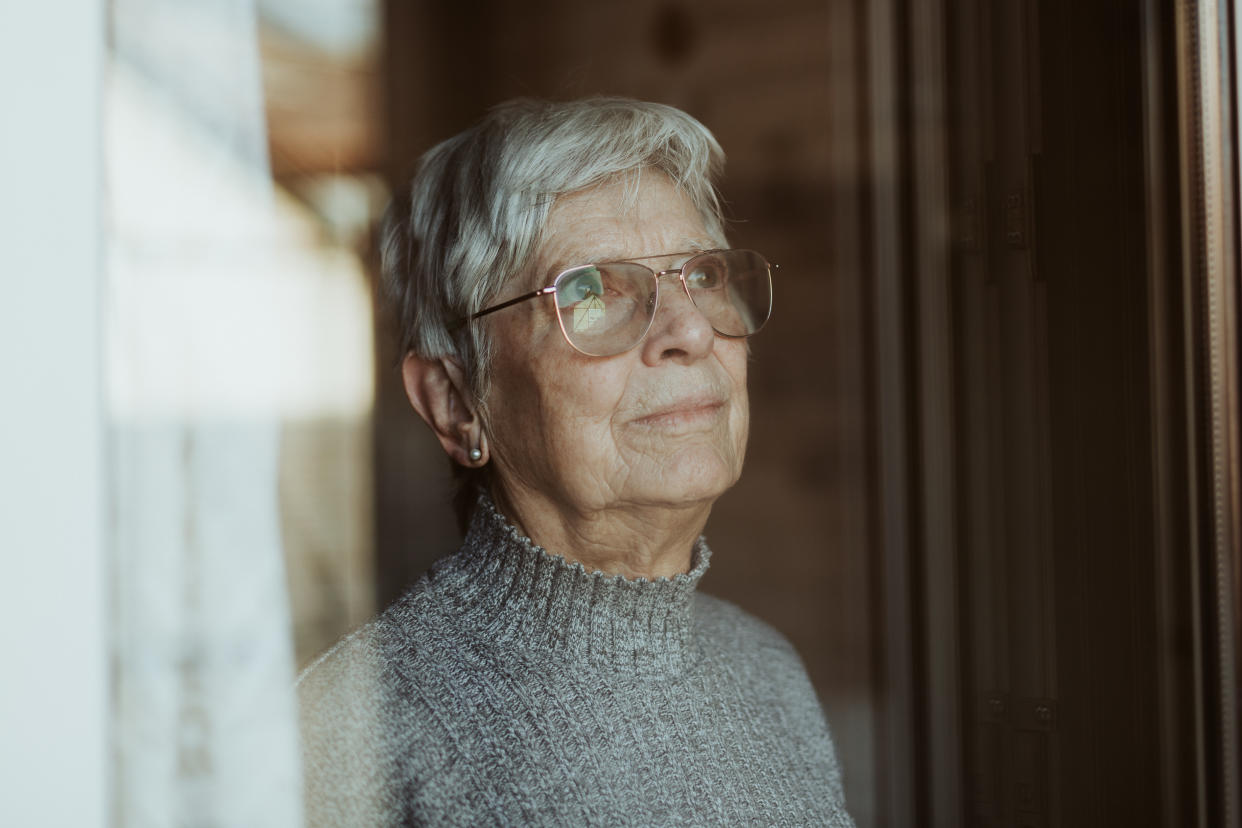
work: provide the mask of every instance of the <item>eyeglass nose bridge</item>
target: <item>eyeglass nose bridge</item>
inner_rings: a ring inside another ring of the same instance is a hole
[[[658,286],[659,280],[667,276],[676,275],[685,292],[689,297],[689,287],[685,280],[685,265],[679,267],[660,270],[653,270],[656,281]]]
[[[682,293],[686,294],[686,298],[690,300],[694,308],[698,309],[698,304],[691,295],[691,287],[686,282],[686,267],[683,263],[681,267],[671,267],[667,268],[662,271],[652,271],[656,276],[656,295],[660,295],[660,283],[661,279],[667,276],[677,276],[677,281],[682,283]],[[703,313],[701,309],[698,313]]]
[[[685,264],[679,267],[651,271],[654,275],[656,287],[656,306],[652,309],[651,318],[643,335],[644,340],[655,325],[655,318],[663,303],[662,299],[668,299],[660,289],[659,283],[664,277],[676,275],[681,288],[681,292],[694,310],[713,331],[715,331],[715,325],[695,300],[685,279]]]

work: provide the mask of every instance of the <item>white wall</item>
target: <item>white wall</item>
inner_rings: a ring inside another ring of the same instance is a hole
[[[106,613],[104,563],[103,429],[99,354],[101,273],[99,113],[104,30],[102,0],[72,0],[68,2],[0,2],[0,496],[0,826],[99,826],[108,822]]]

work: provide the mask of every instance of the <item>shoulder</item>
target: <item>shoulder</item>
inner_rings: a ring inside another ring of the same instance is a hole
[[[724,671],[783,709],[790,711],[819,727],[823,721],[822,709],[801,657],[787,637],[771,625],[728,601],[701,593],[695,607],[697,624],[696,637],[702,656],[713,671]]]
[[[434,649],[440,617],[434,599],[420,586],[416,586],[383,613],[335,645],[304,670],[297,682],[308,825],[378,825],[391,823],[402,808],[400,787],[393,782],[409,775],[410,741],[436,742],[436,735],[422,732],[434,727],[435,717],[429,714],[427,699],[431,695],[410,681],[431,676],[423,664],[428,649]],[[435,751],[420,753],[419,760],[435,765]]]
[[[761,709],[774,718],[773,729],[785,735],[796,748],[793,752],[812,766],[822,769],[827,774],[831,795],[837,802],[844,802],[840,768],[824,711],[800,656],[790,641],[773,626],[725,600],[699,592],[696,605],[700,646],[709,671],[728,676],[749,699],[758,701]]]
[[[304,733],[322,731],[324,738],[358,729],[359,722],[378,721],[392,739],[395,727],[408,728],[412,721],[392,721],[397,712],[417,709],[421,701],[435,698],[441,689],[439,685],[465,650],[460,643],[462,632],[452,610],[425,577],[370,622],[347,636],[309,665],[297,679],[297,691]]]
[[[375,646],[374,621],[342,640],[303,672],[297,682],[299,728],[301,737],[306,813],[309,826],[383,824],[388,773],[381,755],[385,707]]]
[[[802,662],[794,647],[782,633],[770,624],[751,614],[729,601],[699,591],[695,597],[695,613],[699,632],[708,642],[736,652],[747,652],[766,659],[795,662],[800,670]]]
[[[304,669],[298,677],[295,684],[300,699],[310,700],[342,694],[342,685],[347,685],[371,673],[375,660],[375,618],[367,624],[351,633],[323,653]]]
[[[298,695],[304,707],[324,702],[347,701],[365,697],[379,688],[377,683],[390,667],[393,654],[415,657],[418,650],[412,628],[434,620],[434,613],[428,611],[433,602],[421,581],[375,618],[341,640],[305,668],[297,680]]]

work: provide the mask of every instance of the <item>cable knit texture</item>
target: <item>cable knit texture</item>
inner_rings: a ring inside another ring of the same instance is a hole
[[[394,825],[774,825],[853,826],[844,808],[840,774],[825,719],[798,655],[779,632],[727,602],[696,591],[711,554],[700,539],[688,574],[651,581],[591,573],[543,550],[515,531],[484,497],[459,553],[442,560],[382,615],[334,647],[304,672],[299,682],[308,821],[313,826]]]

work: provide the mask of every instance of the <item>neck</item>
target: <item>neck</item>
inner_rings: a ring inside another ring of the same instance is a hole
[[[578,562],[589,572],[652,580],[688,573],[692,564],[692,552],[710,513],[711,502],[672,506],[633,506],[585,511],[566,507],[538,493],[523,491],[507,491],[497,486],[492,496],[498,509],[516,529],[540,546],[572,562]]]

